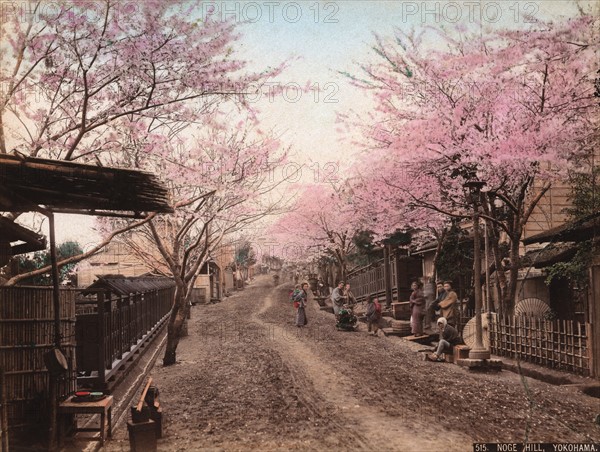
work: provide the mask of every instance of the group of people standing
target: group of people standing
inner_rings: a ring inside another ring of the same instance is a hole
[[[456,292],[452,288],[451,282],[437,282],[437,291],[436,298],[429,308],[432,319],[436,319],[436,323],[438,328],[439,338],[437,349],[429,358],[434,361],[445,361],[442,357],[444,353],[448,352],[454,346],[463,342],[461,337],[456,328],[458,317],[457,303],[458,299]],[[418,282],[414,282],[411,287],[413,291],[410,296],[411,318],[411,330],[414,336],[423,336],[423,320],[426,310],[426,300],[422,288],[422,283]]]
[[[437,291],[436,298],[429,308],[432,320],[442,316],[450,326],[456,326],[457,314],[457,304],[458,298],[449,281],[437,283]],[[426,312],[426,299],[423,292],[423,284],[419,281],[414,281],[411,286],[412,291],[409,300],[411,311],[411,331],[414,336],[420,336],[424,335],[423,328],[423,322]]]
[[[463,341],[455,327],[458,318],[457,305],[458,298],[450,282],[437,282],[437,291],[436,298],[429,308],[432,318],[436,319],[440,337],[438,347],[430,358],[439,362],[443,353],[453,346]],[[423,292],[423,284],[419,281],[414,281],[411,286],[412,292],[409,299],[411,311],[411,331],[414,336],[423,336],[423,321],[426,310],[426,299]],[[296,311],[295,323],[297,327],[304,327],[308,322],[306,315],[309,283],[296,284],[296,286],[290,297]],[[331,298],[335,316],[338,317],[344,305],[356,303],[356,299],[350,290],[350,285],[340,281],[331,294]],[[377,337],[379,328],[378,324],[382,314],[382,309],[377,298],[372,296],[367,296],[366,318],[369,334]]]
[[[309,283],[304,283],[302,284],[297,284],[290,296],[290,300],[293,304],[296,311],[296,317],[295,322],[297,327],[303,327],[308,323],[306,315],[306,304],[308,296]],[[340,281],[334,290],[332,291],[331,298],[336,319],[339,318],[340,312],[345,305],[352,305],[356,303],[356,299],[350,289],[350,284]]]

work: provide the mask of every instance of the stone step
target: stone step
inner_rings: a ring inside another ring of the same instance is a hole
[[[467,367],[468,369],[483,370],[493,370],[498,371],[502,369],[502,361],[499,359],[460,359],[456,360],[457,364],[463,367]]]
[[[402,329],[388,328],[383,328],[382,330],[385,335],[388,336],[397,336],[402,337],[407,336],[411,334],[410,329],[406,330]]]
[[[438,335],[427,335],[427,334],[420,336],[415,336],[411,334],[403,338],[406,340],[426,345],[430,344],[437,336]]]

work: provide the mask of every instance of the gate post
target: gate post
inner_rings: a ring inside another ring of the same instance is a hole
[[[99,386],[103,386],[105,382],[105,344],[106,336],[104,316],[105,316],[105,295],[103,289],[97,293],[97,298],[98,326],[99,346],[98,354],[99,358],[98,367],[98,378]]]
[[[591,375],[596,378],[600,378],[600,264],[591,265],[590,272],[590,290],[591,292],[588,304],[589,316],[589,322],[592,330],[587,332],[588,339],[591,352],[591,359],[589,365]]]
[[[401,302],[401,296],[400,292],[402,284],[401,265],[401,259],[400,250],[399,246],[396,246],[395,250],[395,254],[396,280],[395,282],[397,294],[397,302]]]
[[[391,307],[392,299],[391,275],[390,254],[390,245],[384,243],[384,282],[386,303],[386,307],[389,308]]]

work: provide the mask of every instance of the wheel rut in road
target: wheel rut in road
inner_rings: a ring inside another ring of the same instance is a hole
[[[285,327],[263,319],[265,313],[274,307],[274,290],[267,292],[260,310],[252,315],[251,321],[270,329],[271,338],[280,339],[273,341],[273,347],[280,356],[300,388],[298,396],[316,416],[327,416],[333,433],[345,432],[352,449],[387,450],[416,450],[423,451],[446,450],[464,450],[465,446],[471,444],[472,440],[466,436],[443,428],[438,428],[431,424],[420,423],[416,430],[413,422],[410,426],[402,425],[402,418],[386,415],[384,406],[367,405],[352,393],[353,381],[312,350],[309,344],[302,341],[302,335],[292,335]],[[303,384],[307,378],[311,384]],[[290,340],[292,336],[298,340]]]

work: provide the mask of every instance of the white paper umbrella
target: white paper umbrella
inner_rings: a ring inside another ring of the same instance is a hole
[[[466,323],[463,332],[463,339],[466,345],[467,345],[471,348],[474,348],[476,341],[476,321],[475,316]],[[489,349],[489,333],[487,313],[484,314],[481,314],[482,322],[482,336],[484,348]]]
[[[524,315],[530,317],[540,318],[544,318],[546,314],[550,313],[551,309],[547,303],[538,298],[525,298],[525,299],[518,301],[515,306],[515,316]]]

